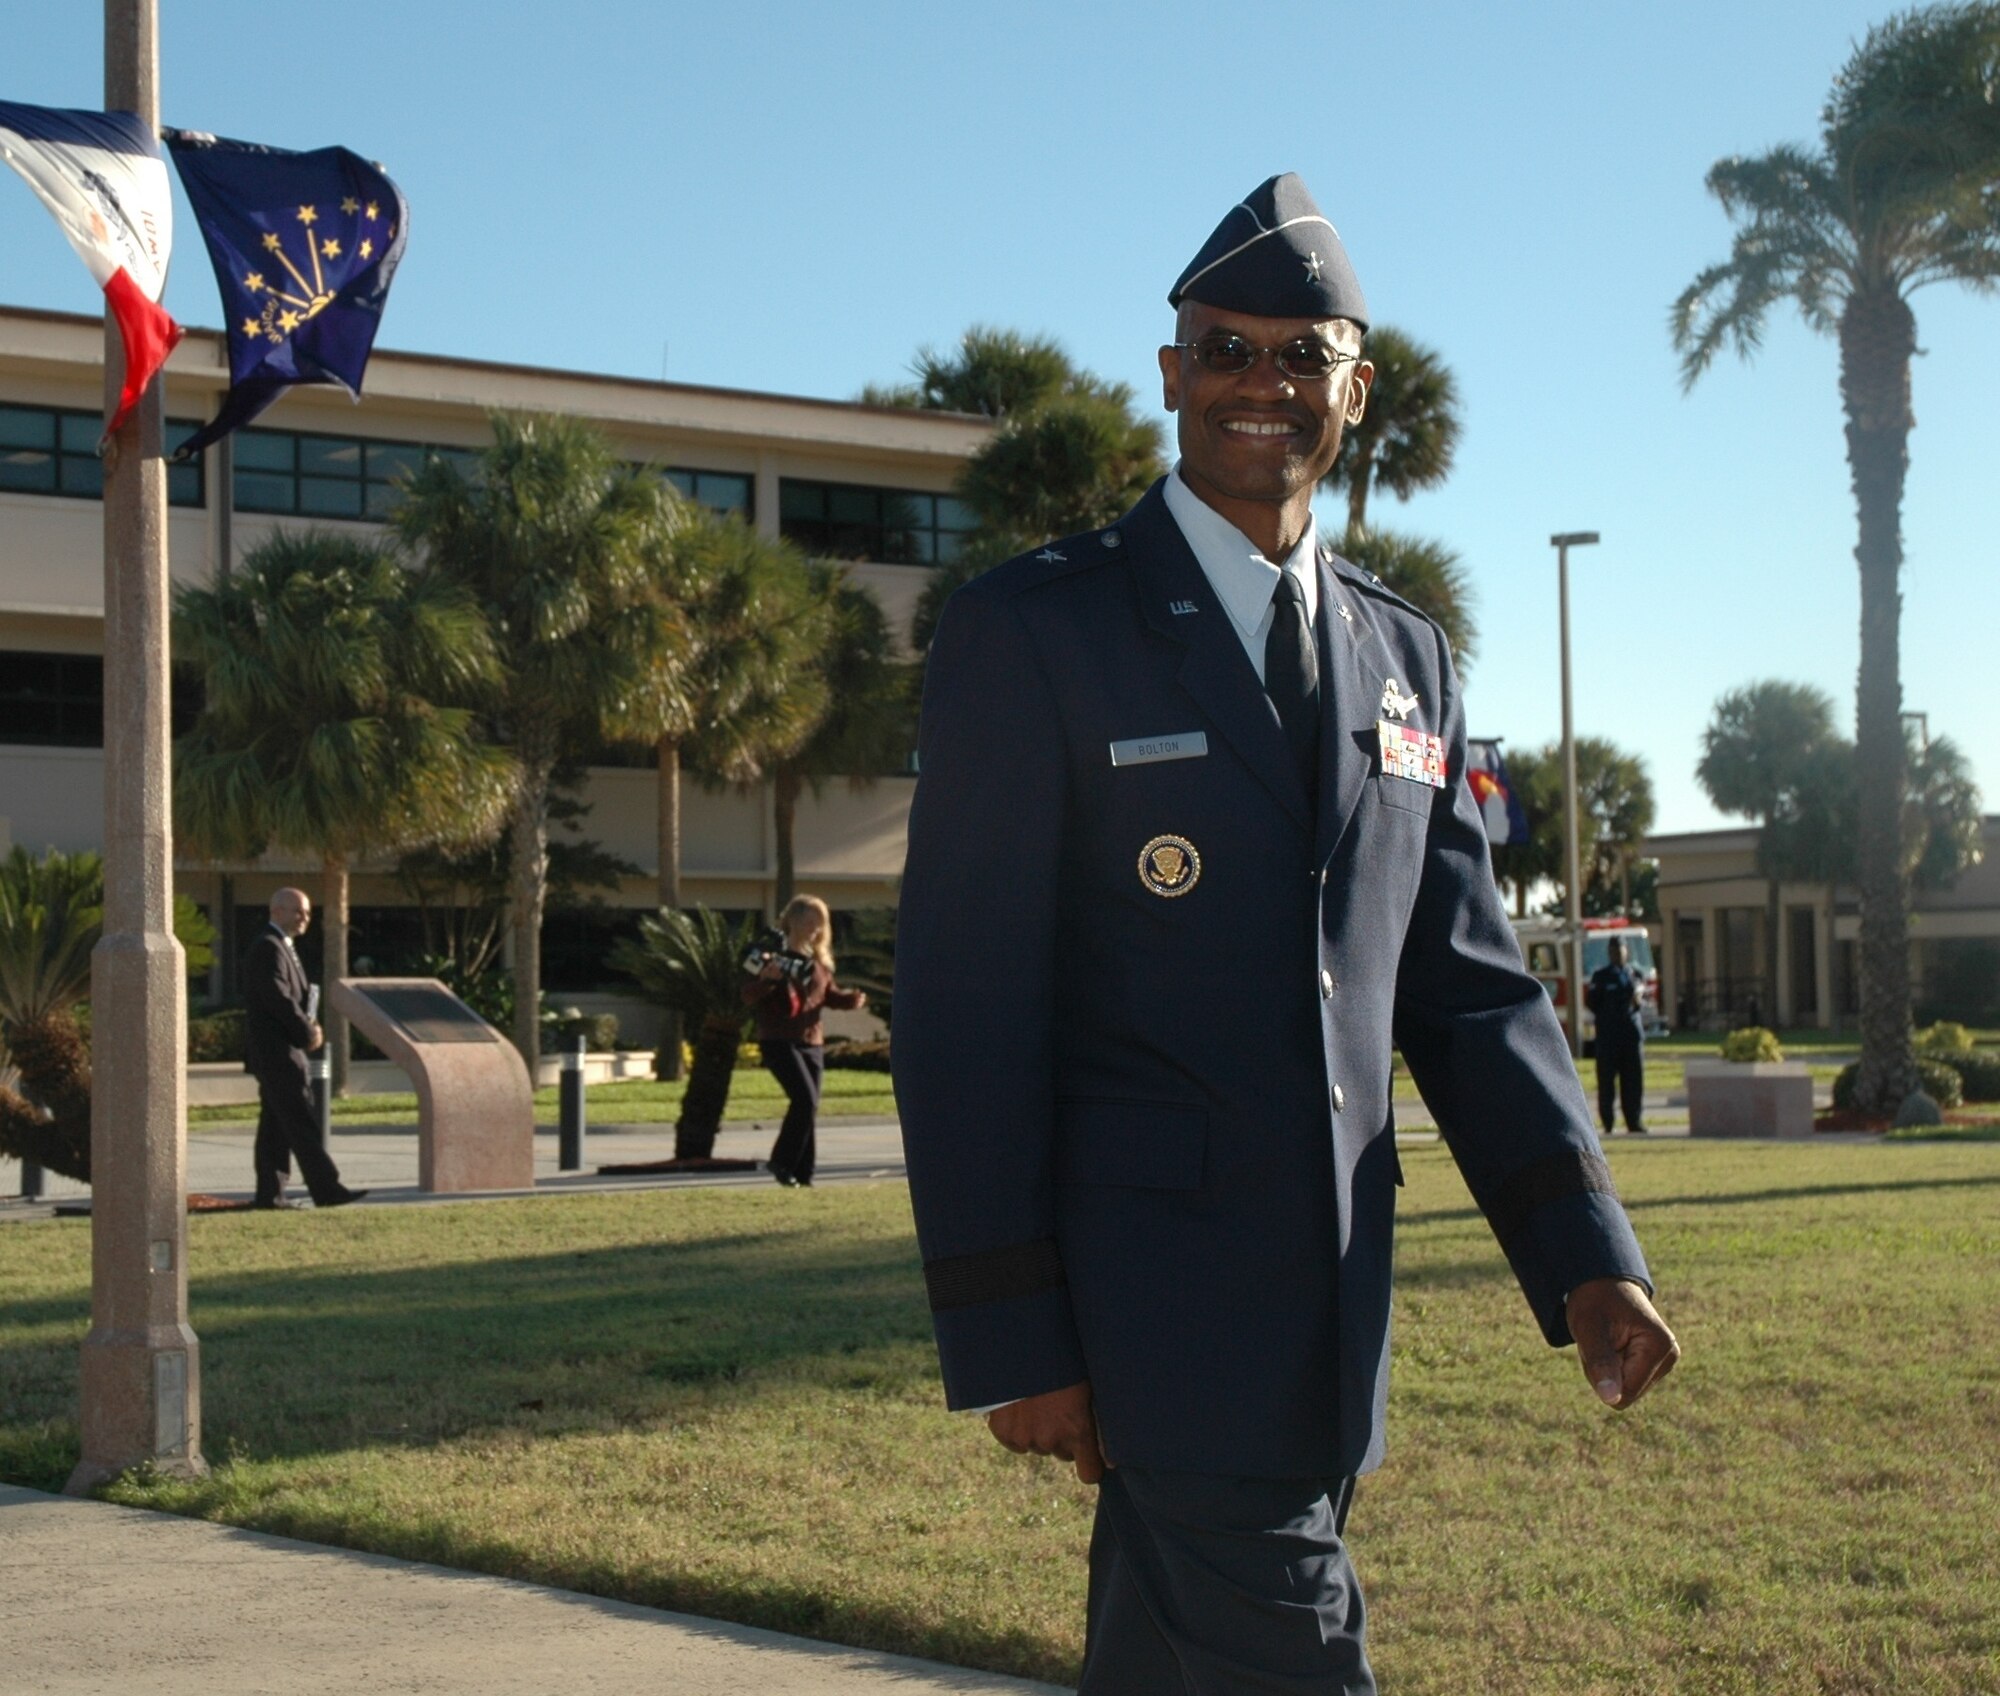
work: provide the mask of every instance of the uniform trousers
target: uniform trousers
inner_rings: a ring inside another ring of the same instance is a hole
[[[336,1168],[323,1145],[307,1073],[303,1066],[284,1065],[258,1072],[260,1111],[253,1152],[257,1202],[269,1203],[280,1199],[294,1160],[313,1200],[319,1204],[339,1193],[343,1187]]]
[[[1621,1099],[1624,1121],[1628,1131],[1638,1131],[1643,1125],[1643,1046],[1635,1041],[1608,1043],[1601,1035],[1594,1041],[1600,1116],[1606,1134],[1614,1129],[1614,1088]]]
[[[1341,1537],[1354,1479],[1255,1479],[1166,1472],[1121,1465],[1107,1471],[1101,1484],[1091,1548],[1085,1659],[1077,1696],[1376,1696],[1364,1648],[1364,1603]]]
[[[789,1104],[768,1163],[775,1172],[811,1180],[816,1160],[816,1114],[821,1093],[824,1065],[824,1048],[819,1045],[773,1040],[760,1043],[764,1064],[783,1089]]]

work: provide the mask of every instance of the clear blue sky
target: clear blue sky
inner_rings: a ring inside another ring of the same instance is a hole
[[[701,5],[615,0],[451,6],[357,0],[314,14],[237,0],[166,0],[162,79],[166,122],[294,148],[341,142],[385,163],[412,202],[412,237],[382,339],[401,348],[839,398],[901,374],[914,349],[980,320],[1057,334],[1079,360],[1158,401],[1153,349],[1170,329],[1164,290],[1228,205],[1274,170],[1301,171],[1344,236],[1377,316],[1438,347],[1460,378],[1467,429],[1447,487],[1370,516],[1442,539],[1463,553],[1477,589],[1481,644],[1467,687],[1473,731],[1531,745],[1559,731],[1552,530],[1596,528],[1605,542],[1573,559],[1578,724],[1647,758],[1667,830],[1719,823],[1692,778],[1700,732],[1720,692],[1763,676],[1822,685],[1851,729],[1857,597],[1833,345],[1781,316],[1754,367],[1729,360],[1684,397],[1666,332],[1666,306],[1701,265],[1725,254],[1729,227],[1701,184],[1717,157],[1812,138],[1829,78],[1888,0],[1687,0],[1673,8],[1445,0],[1390,5],[1109,3]],[[1922,346],[1905,523],[1904,699],[1974,758],[1990,810],[2000,808],[2000,662],[1993,571],[2000,527],[1994,396],[2000,388],[2000,302],[1935,288],[1916,297]],[[58,106],[102,103],[97,7],[0,0],[0,97]],[[11,173],[0,184],[0,302],[90,312],[101,302],[47,217]],[[219,323],[216,291],[184,203],[168,305],[184,323]]]

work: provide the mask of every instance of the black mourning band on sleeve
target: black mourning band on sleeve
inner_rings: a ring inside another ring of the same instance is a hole
[[[1617,1192],[1609,1167],[1600,1155],[1572,1150],[1536,1162],[1507,1178],[1487,1210],[1488,1221],[1503,1247],[1509,1246],[1525,1227],[1532,1213],[1546,1204],[1578,1194],[1601,1194],[1616,1200]]]
[[[1064,1285],[1066,1281],[1057,1244],[1053,1239],[1042,1239],[978,1253],[937,1259],[925,1264],[924,1273],[931,1308],[934,1312],[1038,1294]]]

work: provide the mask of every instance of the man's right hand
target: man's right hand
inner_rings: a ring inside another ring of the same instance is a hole
[[[1052,1455],[1073,1462],[1080,1482],[1098,1484],[1108,1465],[1100,1445],[1088,1380],[1064,1388],[1013,1402],[988,1414],[988,1424],[997,1440],[1013,1452]]]
[[[317,1052],[324,1044],[324,1036],[321,1026],[316,1023],[311,1026],[311,1039],[307,1047],[307,1053]]]

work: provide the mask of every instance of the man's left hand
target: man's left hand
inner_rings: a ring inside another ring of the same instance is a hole
[[[1630,1407],[1659,1379],[1672,1370],[1681,1353],[1676,1339],[1637,1282],[1622,1278],[1604,1278],[1583,1283],[1570,1293],[1566,1306],[1567,1323],[1578,1347],[1579,1360],[1587,1380],[1606,1404],[1621,1411]]]

